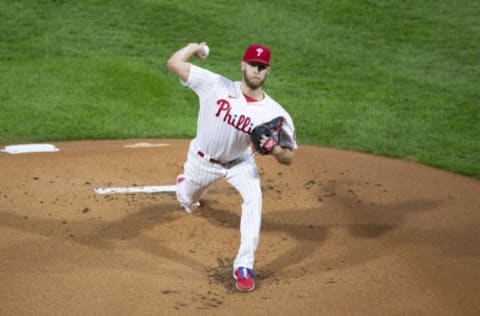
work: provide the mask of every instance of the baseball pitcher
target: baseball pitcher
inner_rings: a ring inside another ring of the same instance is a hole
[[[247,47],[240,65],[242,76],[241,81],[233,81],[221,75],[200,67],[189,62],[190,57],[194,56],[201,60],[207,58],[209,49],[205,42],[189,44],[175,52],[167,62],[167,68],[180,79],[181,83],[198,95],[199,107],[196,137],[190,142],[187,159],[184,165],[184,173],[177,177],[176,196],[183,209],[189,213],[199,206],[209,187],[218,180],[224,179],[237,190],[242,198],[240,230],[241,236],[239,251],[233,264],[233,276],[240,291],[252,291],[255,287],[255,277],[253,272],[254,258],[260,235],[262,207],[262,196],[260,180],[253,153],[257,152],[261,155],[272,155],[280,164],[291,165],[297,146],[293,121],[289,113],[263,90],[263,85],[271,69],[271,50],[263,45],[251,45]]]

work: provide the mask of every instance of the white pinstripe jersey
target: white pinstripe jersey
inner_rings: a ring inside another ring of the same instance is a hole
[[[265,93],[264,99],[256,102],[247,102],[240,89],[240,82],[234,82],[220,75],[192,64],[191,64],[189,76],[186,82],[181,82],[192,90],[198,95],[200,105],[197,123],[197,135],[192,141],[197,148],[213,158],[223,161],[230,161],[237,158],[247,151],[251,152],[250,145],[250,134],[255,126],[279,116],[285,117],[286,121],[284,128],[292,142],[289,147],[297,149],[293,122],[287,111],[279,104]]]

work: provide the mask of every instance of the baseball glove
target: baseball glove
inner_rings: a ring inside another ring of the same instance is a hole
[[[280,137],[283,123],[285,119],[283,117],[279,116],[270,121],[261,124],[256,126],[253,130],[250,136],[253,145],[258,153],[262,155],[266,155],[271,154],[274,147],[281,142]],[[269,138],[261,145],[261,140],[263,135],[267,136]]]

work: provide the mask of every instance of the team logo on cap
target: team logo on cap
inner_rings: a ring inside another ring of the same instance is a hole
[[[270,54],[271,56],[270,50],[268,47],[261,45],[250,45],[246,50],[243,57],[243,61],[248,62],[259,62],[268,65],[270,65]]]

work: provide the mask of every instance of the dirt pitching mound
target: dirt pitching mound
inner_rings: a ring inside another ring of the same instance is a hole
[[[294,315],[480,315],[480,181],[413,163],[369,155],[301,145],[290,167],[278,165],[272,157],[257,157],[264,195],[264,212],[260,244],[256,258],[257,290],[247,294],[235,291],[231,268],[239,243],[240,196],[225,182],[219,182],[210,190],[204,206],[191,215],[178,208],[173,192],[97,194],[94,189],[105,187],[138,187],[173,185],[186,157],[188,140],[144,139],[139,140],[54,143],[60,151],[14,155],[0,152],[0,315]]]

